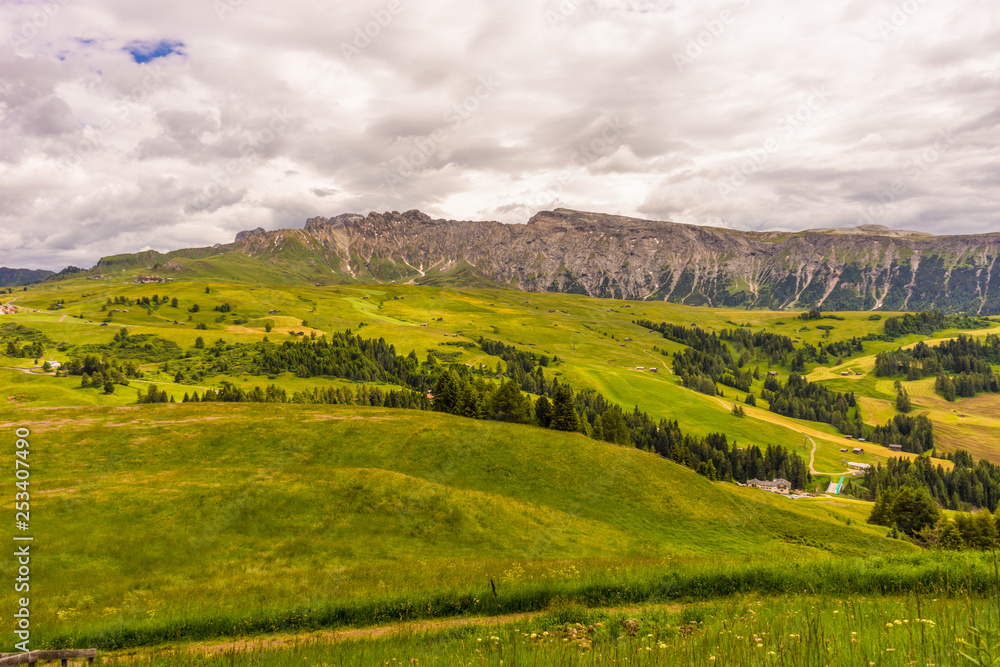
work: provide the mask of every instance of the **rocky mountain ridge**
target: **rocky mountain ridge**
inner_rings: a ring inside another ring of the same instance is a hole
[[[310,218],[303,229],[241,232],[234,242],[213,249],[192,249],[202,258],[207,250],[213,254],[238,253],[279,266],[284,262],[315,282],[410,282],[418,284],[497,285],[528,291],[557,291],[623,299],[652,299],[704,306],[786,309],[817,307],[827,310],[925,310],[930,308],[986,314],[1000,314],[1000,234],[940,236],[877,227],[809,230],[802,232],[750,232],[558,209],[536,213],[525,225],[433,219],[420,211],[355,214]]]

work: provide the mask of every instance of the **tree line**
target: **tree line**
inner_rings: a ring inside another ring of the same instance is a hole
[[[901,487],[880,493],[876,498],[868,520],[871,524],[891,527],[890,536],[906,535],[922,546],[947,550],[993,550],[1000,547],[1000,508],[994,515],[984,510],[973,513],[960,512],[951,520],[943,514],[926,488]]]
[[[953,470],[946,470],[940,465],[934,466],[928,457],[918,457],[913,459],[891,458],[884,465],[880,464],[867,470],[864,476],[865,499],[874,500],[881,494],[895,491],[901,488],[924,489],[936,503],[948,509],[959,510],[966,504],[995,512],[1000,504],[1000,466],[983,459],[974,464],[972,456],[963,450],[958,450],[953,456],[955,464]]]
[[[544,357],[481,338],[481,349],[498,353],[507,363],[507,376],[498,378],[489,372],[456,364],[445,367],[431,361],[420,365],[415,355],[401,356],[383,340],[363,339],[349,332],[277,345],[262,342],[242,351],[265,372],[294,368],[300,374],[353,378],[364,375],[404,386],[395,390],[369,386],[317,388],[288,395],[275,385],[247,390],[226,382],[222,388],[184,394],[184,402],[278,402],[369,405],[438,411],[465,417],[531,425],[582,434],[592,438],[648,451],[686,466],[713,480],[746,482],[750,478],[786,477],[797,488],[804,488],[811,479],[805,462],[795,453],[769,445],[763,453],[758,447],[740,448],[720,432],[701,437],[683,433],[676,421],[655,420],[637,408],[624,410],[593,389],[575,392],[570,385],[544,375]],[[139,402],[169,402],[166,392],[151,384],[145,392],[139,391]],[[528,385],[537,396],[521,392]]]
[[[1000,363],[1000,336],[988,333],[983,340],[963,335],[932,346],[922,341],[908,349],[899,349],[880,353],[876,357],[875,374],[881,377],[905,375],[908,381],[936,375],[935,390],[947,400],[953,401],[958,397],[970,397],[982,392],[1000,393],[1000,377],[992,368]]]
[[[884,340],[891,340],[909,334],[931,335],[939,331],[951,328],[962,329],[972,329],[983,328],[991,326],[990,319],[972,315],[964,314],[945,316],[941,310],[934,310],[917,313],[908,313],[898,316],[887,318],[883,324]]]
[[[781,383],[776,377],[768,375],[765,379],[761,397],[768,402],[770,411],[793,418],[829,423],[842,432],[857,437],[863,437],[864,428],[853,392],[845,393],[836,392],[819,383],[812,383],[793,371],[785,383]]]
[[[6,357],[38,359],[44,356],[46,347],[55,344],[40,331],[11,322],[0,325],[0,342],[7,342],[4,348]]]

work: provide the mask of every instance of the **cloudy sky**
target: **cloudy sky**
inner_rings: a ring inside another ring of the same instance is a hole
[[[153,3],[130,0],[1,0],[0,19],[0,265],[58,269],[70,264],[89,267],[103,254],[227,243],[241,229],[299,227],[310,216],[418,208],[436,217],[524,222],[538,210],[562,207],[749,230],[793,229],[870,224],[948,234],[999,231],[997,141],[1000,129],[1000,15],[989,0],[828,1],[726,0],[695,2],[660,0],[181,0]]]

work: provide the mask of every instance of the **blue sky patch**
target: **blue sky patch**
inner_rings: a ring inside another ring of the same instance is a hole
[[[170,40],[148,41],[136,40],[127,44],[123,49],[130,54],[135,62],[140,64],[149,62],[155,59],[174,54],[184,55],[184,43],[176,40]]]

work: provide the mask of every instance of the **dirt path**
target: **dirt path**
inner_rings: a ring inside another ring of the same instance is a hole
[[[806,427],[794,426],[780,419],[761,409],[743,405],[747,416],[780,426],[797,432],[812,443],[812,447],[809,460],[809,469],[811,474],[822,475],[849,475],[850,471],[830,472],[822,472],[815,470],[814,464],[817,445],[812,435],[825,439],[829,439],[829,435]],[[731,410],[732,403],[716,397],[717,402],[727,410]]]
[[[367,628],[312,632],[286,635],[273,635],[214,644],[200,643],[186,646],[187,652],[197,654],[214,654],[235,652],[239,653],[286,647],[290,645],[322,642],[326,643],[350,639],[371,639],[393,634],[435,632],[458,627],[471,627],[506,624],[521,620],[530,620],[545,612],[532,612],[491,617],[459,618],[406,622]]]
[[[660,356],[659,357],[650,352],[646,350],[641,350],[641,351],[660,363],[666,364],[668,360],[664,357]],[[665,365],[661,367],[670,374],[674,374],[673,373],[672,369],[668,366]]]
[[[812,448],[809,461],[809,469],[811,474],[816,475],[836,476],[841,475],[849,475],[849,472],[823,472],[817,471],[814,467],[814,463],[817,446],[815,440],[807,435],[803,436],[812,443]]]
[[[13,370],[18,371],[29,374],[35,375],[46,374],[45,372],[37,373],[33,372],[33,368],[13,367],[0,367],[0,370]],[[49,374],[54,375],[54,372]]]
[[[313,643],[329,643],[345,640],[372,639],[395,634],[432,633],[459,627],[476,627],[504,625],[520,621],[530,621],[549,612],[538,611],[487,617],[455,618],[435,619],[397,623],[366,628],[335,630],[326,630],[289,634],[268,635],[225,642],[200,642],[174,646],[156,647],[154,651],[174,651],[197,655],[210,655],[259,651]],[[680,612],[685,606],[676,603],[641,607],[613,607],[601,609],[609,613],[640,614],[643,609],[660,608],[672,613]],[[130,653],[126,658],[145,659],[146,655]]]

